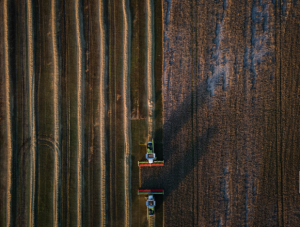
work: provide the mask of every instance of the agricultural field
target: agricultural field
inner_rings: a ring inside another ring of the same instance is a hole
[[[144,227],[149,226],[298,226],[300,222],[300,72],[300,1],[294,0],[50,0],[0,0],[0,212],[0,226],[118,226]],[[164,195],[156,195],[155,216],[147,218],[146,200],[143,195],[138,195],[138,189],[164,189]],[[157,160],[164,160],[164,167],[138,167],[138,161],[145,160],[146,144],[153,139]]]

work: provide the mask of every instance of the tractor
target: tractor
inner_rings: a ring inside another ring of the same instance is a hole
[[[147,209],[147,220],[150,217],[155,215],[155,210],[156,202],[154,198],[154,195],[157,194],[164,194],[164,193],[163,189],[139,189],[138,191],[138,195],[147,195],[146,199],[147,199],[146,203]]]
[[[151,142],[150,140],[147,144],[147,152],[145,156],[146,156],[147,161],[139,161],[138,163],[139,167],[154,166],[164,166],[164,161],[159,161],[155,160],[157,159],[155,152],[154,154],[154,145],[153,138]]]

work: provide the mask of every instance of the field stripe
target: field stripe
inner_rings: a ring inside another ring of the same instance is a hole
[[[103,5],[103,1],[101,0],[99,2],[99,14],[100,36],[100,106],[100,162],[100,202],[101,200],[100,208],[101,214],[100,219],[101,223],[100,226],[106,226],[107,222],[106,203],[106,145],[105,122],[105,107],[106,103],[105,102],[106,98],[105,87],[105,71],[106,67],[105,62],[105,31],[104,24]]]
[[[147,95],[148,117],[148,138],[150,141],[153,137],[154,125],[154,94],[153,89],[154,89],[153,60],[153,11],[153,7],[152,0],[146,0],[146,24],[147,50],[147,66],[146,64],[147,72]]]
[[[56,19],[56,0],[52,0],[51,9],[51,19],[52,39],[53,53],[53,57],[54,73],[53,71],[54,82],[53,86],[54,92],[54,144],[59,149],[54,149],[54,175],[53,198],[53,226],[58,226],[58,209],[59,203],[58,205],[59,187],[59,178],[60,180],[59,174],[61,170],[60,149],[60,144],[61,138],[60,131],[60,127],[61,121],[60,123],[59,104],[59,90],[60,80],[58,56],[58,48],[56,34],[57,34]]]
[[[4,61],[5,66],[5,70],[6,92],[6,122],[7,144],[7,155],[8,153],[7,165],[8,169],[7,170],[7,181],[6,214],[6,225],[7,227],[11,226],[12,219],[11,215],[12,203],[11,205],[12,199],[12,153],[13,149],[12,140],[12,134],[11,111],[11,102],[10,97],[11,93],[10,74],[9,57],[8,24],[8,5],[7,7],[8,0],[4,0],[4,47],[5,63]]]
[[[148,227],[155,227],[155,216],[150,216],[148,220]]]
[[[27,0],[27,28],[28,62],[28,67],[29,89],[29,114],[30,136],[31,137],[30,144],[30,199],[29,222],[29,226],[35,226],[34,218],[35,220],[35,212],[34,208],[35,204],[35,189],[36,163],[37,148],[36,127],[35,104],[35,66],[34,51],[33,28],[33,21],[32,2],[31,0]]]
[[[131,226],[131,208],[130,203],[131,205],[130,187],[131,183],[130,162],[130,152],[131,154],[130,139],[131,129],[129,119],[130,121],[129,115],[130,105],[129,100],[130,102],[130,86],[129,75],[130,77],[129,70],[129,42],[130,34],[129,26],[128,3],[126,0],[122,0],[122,4],[123,26],[123,65],[123,88],[124,110],[124,191],[125,197],[124,206],[124,218],[125,216],[124,226]]]
[[[83,133],[83,110],[84,106],[83,101],[84,91],[83,80],[84,74],[83,65],[84,67],[83,58],[82,43],[83,41],[81,36],[82,30],[81,32],[80,17],[79,13],[80,7],[79,0],[76,0],[75,5],[76,28],[77,50],[77,65],[78,63],[77,72],[77,135],[78,139],[77,146],[77,227],[82,226],[82,173],[83,163],[82,165],[83,159],[83,140],[84,142]]]
[[[146,34],[147,40],[146,67],[147,89],[147,104],[148,136],[148,140],[150,140],[155,136],[153,135],[154,129],[154,102],[155,104],[154,98],[155,100],[153,89],[154,91],[154,80],[153,67],[154,69],[153,60],[153,8],[153,4],[152,0],[146,0]],[[148,226],[151,227],[155,227],[155,217],[153,216],[154,217],[149,217],[148,222]]]

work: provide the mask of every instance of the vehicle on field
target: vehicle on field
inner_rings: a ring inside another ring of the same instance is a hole
[[[150,216],[154,216],[155,214],[155,210],[156,202],[154,198],[154,195],[157,194],[164,194],[164,193],[163,189],[139,189],[138,191],[138,195],[142,195],[144,194],[148,195],[147,198],[146,204],[147,208],[147,218],[148,220]]]
[[[151,142],[150,140],[147,144],[147,152],[145,156],[146,156],[147,161],[139,161],[138,164],[140,167],[151,166],[162,166],[164,165],[164,161],[159,161],[155,160],[157,159],[156,155],[154,151],[154,145],[153,138]]]

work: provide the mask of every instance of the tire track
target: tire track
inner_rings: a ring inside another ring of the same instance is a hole
[[[124,110],[124,191],[125,197],[124,206],[124,215],[125,219],[124,222],[124,226],[131,226],[131,197],[130,193],[131,177],[130,168],[131,146],[131,132],[129,110],[130,112],[130,75],[129,71],[130,45],[129,41],[130,39],[130,25],[129,10],[128,1],[122,0],[122,5],[123,27],[123,67],[122,71],[123,83],[123,88]]]
[[[53,70],[54,70],[53,74],[54,80],[53,84],[54,96],[54,142],[56,147],[60,148],[61,138],[60,127],[61,124],[59,99],[60,95],[60,77],[58,57],[58,47],[56,33],[57,35],[56,16],[56,0],[52,0],[51,5],[51,23],[52,35],[53,61],[54,65]],[[61,160],[60,149],[54,153],[54,175],[53,198],[53,226],[58,226],[59,224],[58,211],[59,207],[58,200],[59,194],[60,192],[59,185],[61,185],[61,179],[60,175],[61,171]]]
[[[6,206],[6,225],[7,227],[11,226],[12,219],[11,215],[12,205],[12,158],[13,154],[12,133],[11,110],[11,104],[12,106],[11,97],[11,93],[10,74],[9,55],[8,26],[8,0],[4,0],[4,41],[5,71],[6,94],[6,122],[7,144],[7,152],[8,156],[7,163],[8,168],[7,173]]]
[[[30,135],[31,139],[30,146],[30,200],[29,209],[30,207],[29,214],[29,226],[35,226],[35,209],[34,211],[35,203],[35,194],[36,186],[35,188],[36,180],[36,167],[37,145],[36,131],[35,100],[35,69],[34,48],[33,21],[33,17],[32,0],[27,0],[27,29],[28,63],[28,68],[29,90],[29,115]]]
[[[107,202],[106,197],[106,174],[107,176],[106,169],[106,144],[105,121],[105,109],[106,105],[105,100],[106,100],[105,85],[105,71],[106,67],[105,56],[105,31],[104,24],[103,5],[103,1],[99,0],[99,14],[100,36],[100,106],[100,145],[100,203],[101,201],[100,208],[101,213],[100,220],[100,226],[107,226],[107,217],[106,206]]]
[[[148,140],[150,140],[153,138],[154,124],[154,107],[155,99],[153,89],[154,91],[154,78],[153,69],[154,67],[153,62],[154,64],[153,57],[153,29],[154,25],[153,18],[153,4],[152,0],[146,0],[146,23],[147,51],[147,57],[146,64],[147,64],[146,68],[147,72],[146,71],[147,83],[147,94],[148,116]]]
[[[77,178],[77,226],[82,226],[82,189],[83,191],[82,182],[83,156],[83,140],[84,142],[83,134],[84,131],[83,126],[83,118],[84,112],[83,114],[84,106],[83,100],[84,94],[84,88],[83,84],[84,78],[84,73],[85,73],[83,69],[84,65],[83,46],[83,39],[81,36],[82,32],[83,34],[80,15],[80,4],[79,0],[76,0],[75,5],[76,40],[77,42],[77,64],[78,62],[77,71],[77,138]]]

